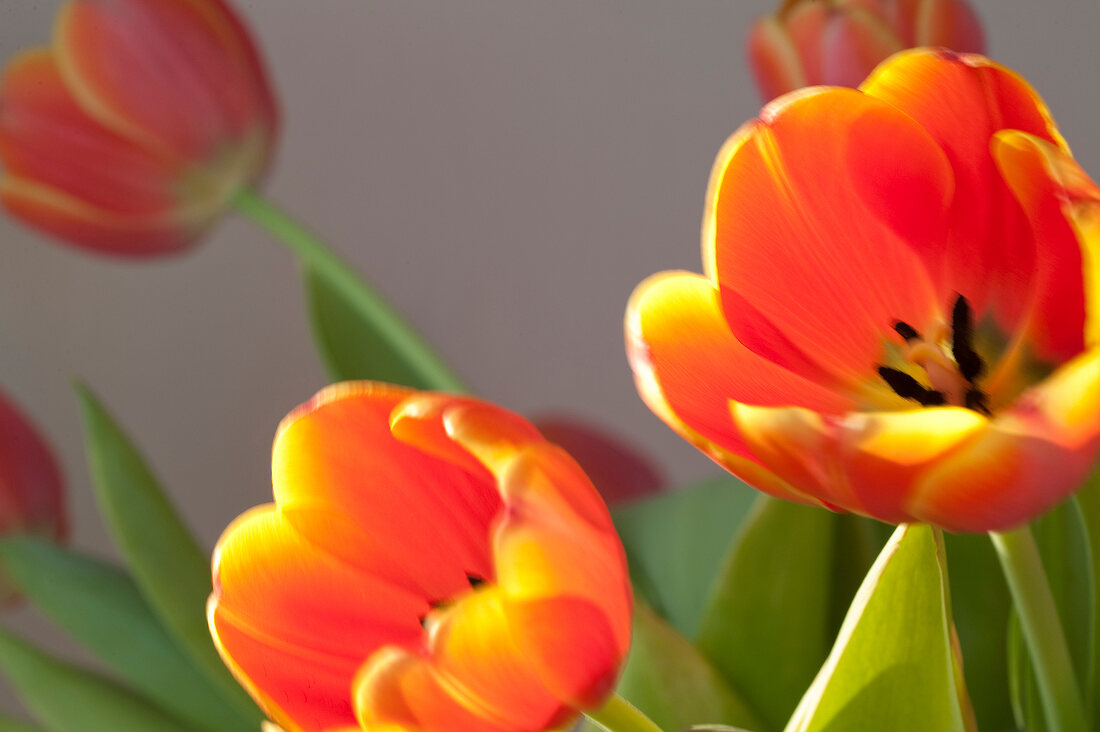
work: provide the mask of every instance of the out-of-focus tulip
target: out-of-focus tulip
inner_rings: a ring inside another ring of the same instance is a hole
[[[277,109],[255,49],[240,21],[221,0],[71,0],[58,14],[51,47],[27,50],[11,62],[0,81],[0,159],[4,166],[0,198],[13,215],[74,245],[118,255],[142,256],[175,251],[196,240],[237,191],[255,181],[265,168],[277,130]]]
[[[238,518],[219,540],[214,559],[214,590],[209,607],[210,628],[224,660],[273,720],[286,729],[310,732],[344,727],[459,732],[500,732],[550,729],[601,703],[610,692],[629,644],[632,600],[622,548],[600,496],[574,461],[517,415],[473,399],[362,382],[331,386],[289,415],[278,429],[273,452],[274,504],[257,507]]]
[[[641,498],[659,491],[666,486],[666,480],[661,471],[648,457],[622,439],[578,418],[564,415],[546,414],[532,418],[533,423],[546,439],[565,449],[587,474],[602,496],[609,504]]]
[[[981,53],[985,51],[982,30],[977,17],[965,0],[786,0],[775,15],[758,20],[751,30],[748,46],[749,58],[759,90],[765,100],[802,87],[821,84],[855,87],[881,62],[896,51],[921,46],[942,46],[956,51]]]
[[[641,395],[663,420],[729,470],[769,494],[895,522],[924,521],[953,530],[984,531],[1011,527],[1038,515],[1074,491],[1100,455],[1100,244],[1097,188],[1075,164],[1041,100],[1023,78],[985,58],[940,51],[909,51],[893,57],[857,90],[824,87],[781,97],[732,136],[718,156],[711,178],[703,226],[704,276],[679,271],[657,274],[637,288],[627,309],[627,349]]]
[[[4,396],[0,394],[0,536],[26,533],[44,536],[59,541],[66,539],[68,534],[68,521],[61,473],[50,447],[24,414]],[[14,601],[19,594],[0,578],[0,603]]]

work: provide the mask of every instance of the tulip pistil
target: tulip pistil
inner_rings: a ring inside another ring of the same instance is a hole
[[[931,386],[926,386],[905,371],[885,366],[878,366],[878,374],[898,396],[916,401],[923,406],[955,404],[990,416],[987,394],[976,384],[985,369],[985,362],[972,345],[973,319],[970,304],[964,296],[958,294],[952,308],[950,332],[944,327],[940,328],[933,338],[926,339],[911,325],[903,321],[896,321],[892,328],[906,343],[905,357],[908,362],[923,367]],[[949,356],[943,345],[949,338],[951,344]]]

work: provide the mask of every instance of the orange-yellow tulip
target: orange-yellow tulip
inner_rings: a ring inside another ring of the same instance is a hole
[[[517,415],[473,399],[362,382],[331,386],[289,415],[279,427],[273,450],[274,504],[257,507],[238,518],[219,540],[214,559],[214,590],[209,607],[210,628],[225,662],[273,720],[287,730],[311,732],[359,725],[364,729],[402,729],[429,732],[501,732],[550,729],[601,703],[611,691],[629,643],[632,600],[623,551],[602,500],[576,463]]]
[[[735,133],[720,152],[712,174],[703,225],[704,276],[682,272],[662,272],[638,286],[627,309],[627,349],[641,396],[668,424],[737,476],[772,495],[897,522],[926,521],[954,531],[1000,530],[1027,521],[1072,493],[1096,462],[1100,445],[1100,237],[1096,235],[1097,188],[1076,165],[1042,102],[1022,77],[982,57],[921,49],[896,55],[856,90],[818,87],[783,96]]]
[[[855,87],[882,61],[897,51],[918,46],[941,46],[958,51],[982,53],[984,49],[982,29],[977,17],[965,0],[785,0],[775,15],[762,18],[754,24],[749,37],[748,55],[762,98],[769,99],[801,87],[824,84]]]
[[[69,0],[56,19],[52,46],[28,50],[12,61],[0,81],[0,160],[3,164],[0,199],[13,215],[70,243],[93,250],[125,256],[142,256],[175,251],[195,241],[239,189],[255,181],[265,168],[276,133],[278,114],[257,53],[240,21],[221,0]]]

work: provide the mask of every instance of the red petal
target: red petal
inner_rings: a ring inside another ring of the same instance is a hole
[[[892,24],[902,38],[905,47],[930,46],[940,46],[961,52],[983,53],[985,44],[981,24],[976,14],[964,0],[895,0],[887,5],[892,9]]]
[[[787,95],[765,109],[760,120],[748,123],[724,145],[712,174],[703,229],[704,264],[720,286],[724,312],[735,337],[751,350],[767,354],[790,369],[819,380],[821,369],[833,376],[831,386],[858,393],[873,379],[894,321],[905,320],[919,329],[933,321],[941,306],[922,262],[914,251],[944,237],[952,174],[940,148],[910,117],[873,98],[847,89],[816,89]],[[803,360],[778,359],[754,322],[762,318],[779,330],[797,350],[820,368],[807,371]]]
[[[834,12],[824,30],[822,54],[823,83],[854,88],[859,85],[876,66],[890,55],[902,49],[903,45],[889,25],[876,13],[859,8],[849,8],[842,12]]]
[[[63,9],[57,21],[55,43],[66,78],[83,105],[105,124],[135,140],[144,140],[150,147],[186,160],[205,160],[254,128],[270,140],[275,123],[274,103],[256,53],[241,23],[221,0],[163,0],[153,3],[140,0],[115,0],[111,2],[75,0]]]
[[[1029,317],[1027,296],[1037,284],[1032,272],[1077,266],[1073,262],[1063,263],[1041,242],[1036,240],[1026,214],[997,169],[989,149],[994,134],[1003,129],[1018,129],[1064,147],[1046,108],[1034,90],[1018,75],[979,56],[966,56],[940,51],[917,50],[897,55],[861,87],[868,95],[885,100],[915,118],[942,147],[951,163],[956,179],[950,226],[941,240],[920,242],[930,247],[922,252],[935,279],[940,302],[948,302],[956,292],[966,296],[980,316],[990,311],[1003,331],[1011,334]],[[1035,346],[1041,357],[1060,362],[1080,351],[1080,337],[1067,339],[1062,328],[1036,334]]]

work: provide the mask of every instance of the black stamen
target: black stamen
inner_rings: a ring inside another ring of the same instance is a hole
[[[965,395],[965,406],[969,409],[973,410],[988,416],[992,415],[991,411],[988,405],[988,396],[983,392],[976,388],[970,388]]]
[[[964,296],[958,295],[953,306],[952,319],[952,354],[958,366],[960,374],[968,381],[972,383],[980,376],[984,368],[984,363],[978,353],[973,350],[971,343],[972,335],[972,316],[971,309],[967,300]]]
[[[472,589],[476,589],[485,583],[485,580],[481,577],[475,574],[467,573],[466,577]]]
[[[894,330],[907,342],[915,340],[920,340],[920,335],[918,331],[910,325],[902,321],[896,321],[893,326]]]
[[[946,404],[945,396],[937,390],[925,387],[910,375],[900,370],[884,366],[878,366],[878,372],[895,393],[904,398],[915,400],[923,406],[934,406]]]
[[[419,623],[422,629],[427,629],[427,615],[423,615],[418,618]]]

